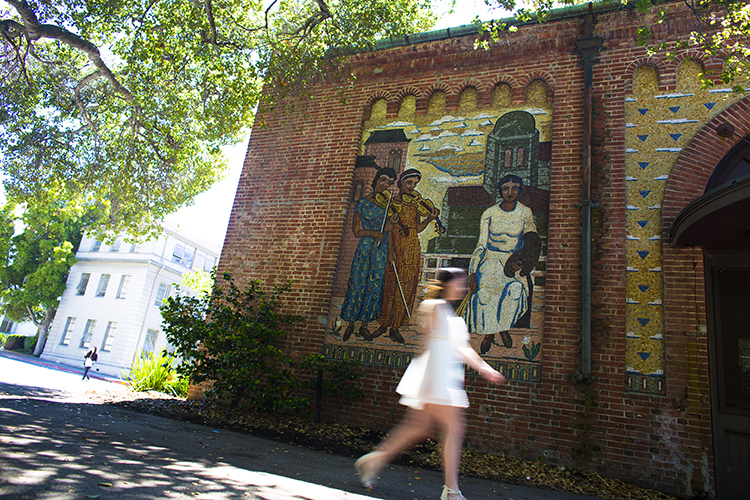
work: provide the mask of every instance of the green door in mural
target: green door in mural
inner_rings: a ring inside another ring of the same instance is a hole
[[[706,253],[707,288],[712,390],[712,412],[717,492],[719,500],[735,500],[746,499],[750,490],[750,285],[750,253],[736,254]]]

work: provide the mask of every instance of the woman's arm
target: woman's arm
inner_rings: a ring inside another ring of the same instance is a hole
[[[500,385],[506,383],[507,379],[499,372],[486,363],[476,351],[468,345],[457,349],[467,364],[473,368],[484,378],[490,382]]]

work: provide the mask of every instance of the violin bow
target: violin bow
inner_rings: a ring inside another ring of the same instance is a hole
[[[409,319],[412,319],[409,311],[409,307],[406,300],[405,296],[396,267],[395,261],[392,260],[391,263],[398,286],[403,303],[404,304],[406,313]]]
[[[393,194],[389,192],[390,196],[389,197],[386,205],[383,219],[380,232],[384,234],[384,228],[386,223],[388,210],[390,206],[392,198],[393,198]],[[379,244],[378,247],[382,246],[383,241],[385,241],[385,234],[384,237]]]

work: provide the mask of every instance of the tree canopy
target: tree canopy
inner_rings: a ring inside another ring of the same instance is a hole
[[[85,200],[87,204],[105,210],[106,229],[141,234],[154,227],[166,215],[187,204],[221,176],[226,165],[219,147],[237,142],[252,122],[257,105],[274,106],[274,101],[261,102],[262,84],[269,84],[278,96],[296,95],[309,82],[337,76],[338,59],[331,49],[365,45],[379,38],[423,31],[433,24],[429,0],[193,0],[0,0],[0,157],[7,196],[18,201],[42,200],[48,191]]]

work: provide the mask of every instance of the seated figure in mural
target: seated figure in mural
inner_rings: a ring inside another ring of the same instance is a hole
[[[341,319],[349,323],[342,337],[346,342],[353,333],[357,321],[361,322],[359,335],[368,340],[373,340],[367,325],[380,316],[382,304],[383,288],[389,245],[387,234],[398,220],[398,214],[394,214],[386,221],[386,205],[376,198],[387,199],[391,196],[387,189],[395,182],[396,174],[392,168],[381,168],[376,173],[372,183],[372,192],[355,203],[352,227],[353,234],[360,240],[357,246],[352,264],[346,293],[340,315]]]
[[[541,244],[531,209],[517,200],[523,186],[523,180],[515,175],[505,175],[497,184],[502,201],[486,210],[481,217],[479,239],[469,264],[469,295],[465,316],[469,331],[484,336],[480,348],[482,354],[487,353],[494,342],[496,333],[500,336],[504,346],[510,348],[513,344],[509,331],[529,308],[532,283],[529,275],[538,262]]]
[[[421,272],[421,248],[418,234],[426,228],[428,224],[439,216],[439,211],[415,189],[421,178],[421,173],[415,169],[406,169],[399,177],[397,184],[400,192],[392,198],[391,205],[399,216],[399,222],[389,234],[389,253],[383,293],[383,304],[380,318],[378,319],[379,327],[373,334],[373,338],[381,336],[390,328],[389,336],[393,341],[404,344],[405,340],[398,329],[408,321],[413,308]]]

